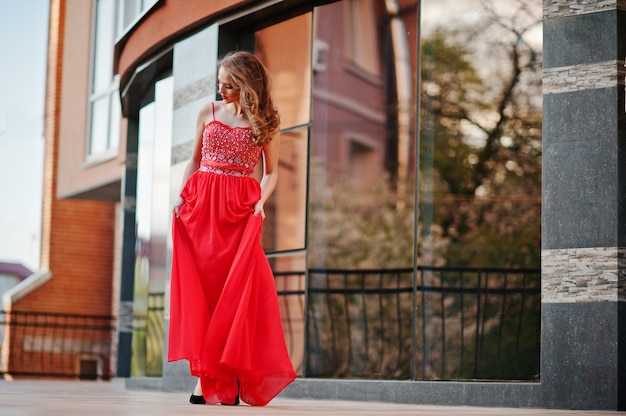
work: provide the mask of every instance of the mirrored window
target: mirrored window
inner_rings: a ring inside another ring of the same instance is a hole
[[[415,260],[414,157],[416,139],[414,126],[415,79],[413,75],[416,59],[414,48],[417,37],[415,21],[418,6],[415,1],[403,1],[401,17],[397,17],[396,2],[344,0],[314,9],[313,42],[312,129],[310,151],[308,290],[308,350],[307,375],[325,377],[405,378],[411,377],[413,286],[413,268]]]
[[[308,144],[310,112],[311,42],[311,13],[307,13],[254,32],[255,43],[254,52],[269,70],[273,81],[272,97],[281,117],[280,152],[278,184],[266,207],[267,216],[264,225],[263,246],[268,252],[304,249],[306,244],[306,199],[308,163]],[[285,50],[291,51],[286,55]]]
[[[419,297],[419,351],[416,372],[418,378],[509,379],[532,380],[539,372],[541,210],[541,194],[542,34],[541,30],[542,4],[540,0],[473,0],[463,1],[422,0],[421,9],[421,94],[419,211],[420,217],[418,285],[431,289]]]

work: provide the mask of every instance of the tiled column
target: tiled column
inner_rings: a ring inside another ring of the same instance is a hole
[[[626,314],[624,292],[626,261],[626,183],[624,83],[624,68],[626,32],[626,0],[544,0],[544,78],[543,155],[542,301],[541,388],[542,406],[549,408],[606,409],[626,409]]]

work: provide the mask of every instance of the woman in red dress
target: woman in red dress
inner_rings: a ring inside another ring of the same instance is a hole
[[[198,382],[189,402],[196,404],[238,404],[240,399],[251,405],[265,405],[296,377],[287,351],[283,335],[273,274],[260,242],[265,203],[277,185],[279,115],[272,103],[268,72],[252,53],[234,52],[221,59],[218,77],[221,100],[203,105],[198,114],[193,154],[183,176],[183,187],[174,206],[172,264],[168,361],[188,359],[192,376],[198,377]],[[260,159],[263,164],[263,176],[260,183],[250,176]]]

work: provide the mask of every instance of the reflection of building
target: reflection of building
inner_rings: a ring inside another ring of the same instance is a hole
[[[416,243],[416,123],[418,2],[414,0],[268,1],[145,0],[51,0],[46,117],[46,160],[44,189],[42,267],[48,271],[45,284],[12,305],[13,310],[116,316],[116,333],[110,340],[113,374],[134,383],[176,388],[191,388],[185,363],[163,364],[168,314],[159,301],[167,295],[170,209],[191,147],[196,112],[201,103],[216,97],[216,59],[233,48],[254,51],[273,73],[275,99],[282,116],[280,183],[268,211],[263,242],[277,276],[290,353],[301,378],[284,394],[449,404],[550,407],[562,405],[554,391],[567,388],[578,374],[572,366],[561,381],[553,368],[548,382],[509,383],[435,382],[447,377],[443,351],[434,351],[426,363],[427,343],[419,341],[439,332],[448,345],[462,343],[465,333],[480,331],[477,312],[471,328],[458,329],[451,341],[444,333],[455,329],[460,320],[446,321],[422,304],[445,290],[422,291],[423,277],[445,272],[432,269],[419,275],[414,247]],[[616,375],[598,389],[608,396],[606,384],[614,383],[623,402],[621,351],[620,315],[610,321],[612,338],[608,361],[598,364],[580,334],[568,334],[567,317],[559,315],[559,304],[542,317],[551,337],[574,341],[586,355],[578,358],[572,348],[569,357],[583,360],[583,367]],[[100,375],[109,362],[94,353],[104,351],[101,338],[77,365],[99,367],[89,375]],[[561,365],[550,339],[544,340],[543,366]],[[612,399],[580,401],[578,407],[614,408]],[[386,380],[320,380],[313,377]],[[608,315],[614,302],[600,305]],[[589,324],[594,316],[590,307],[585,316]],[[571,186],[562,190],[584,197]],[[571,33],[555,24],[551,31]],[[441,297],[441,309],[452,298]],[[447,280],[464,281],[457,273]],[[567,65],[571,58],[550,65]]]

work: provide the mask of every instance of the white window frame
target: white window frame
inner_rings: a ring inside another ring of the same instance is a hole
[[[92,0],[92,23],[90,69],[88,109],[88,119],[86,136],[87,140],[85,151],[85,157],[87,165],[100,163],[117,157],[119,149],[120,135],[121,111],[119,93],[119,76],[113,73],[113,69],[111,64],[111,78],[108,85],[101,85],[96,89],[95,85],[96,79],[96,60],[98,56],[97,46],[98,36],[98,3],[104,1],[112,2],[112,21],[101,23],[107,25],[105,30],[112,33],[110,41],[110,50],[112,54],[116,40],[136,24],[148,10],[157,4],[159,0],[135,0],[135,7],[129,11],[130,16],[124,15],[127,11],[126,2],[132,0]],[[100,100],[105,100],[106,109],[100,109],[103,114],[94,114],[94,107]],[[105,133],[93,134],[93,128],[103,129]],[[125,21],[130,23],[125,25]],[[94,123],[99,123],[98,127]]]

